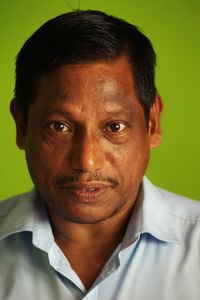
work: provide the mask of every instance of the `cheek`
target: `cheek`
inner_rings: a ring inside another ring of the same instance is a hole
[[[138,142],[133,141],[126,145],[123,145],[123,147],[119,147],[112,151],[113,154],[110,154],[111,156],[110,160],[117,171],[118,175],[118,177],[123,184],[128,185],[135,182],[136,181],[143,177],[144,174],[148,164],[150,154],[150,150],[148,137],[144,139],[143,139]]]
[[[25,148],[27,164],[29,169],[30,174],[34,182],[40,183],[45,182],[52,181],[54,176],[62,172],[64,173],[68,167],[67,162],[68,162],[69,148],[68,144],[54,143],[48,139],[43,137],[40,133],[34,133],[30,132],[27,136],[26,143],[26,148]]]

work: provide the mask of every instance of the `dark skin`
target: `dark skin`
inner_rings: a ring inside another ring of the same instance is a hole
[[[30,105],[27,127],[24,123],[23,117],[14,100],[11,104],[11,111],[16,123],[17,131],[17,143],[20,148],[25,150],[28,165],[31,176],[40,197],[46,204],[55,239],[58,244],[87,289],[90,288],[108,259],[116,247],[122,240],[129,218],[134,206],[149,159],[150,149],[159,146],[161,141],[160,124],[160,115],[162,108],[161,98],[157,96],[151,109],[148,130],[145,123],[145,117],[143,109],[137,98],[134,81],[129,63],[126,57],[122,57],[114,62],[97,62],[88,64],[61,66],[49,74],[42,76],[39,82],[37,99]]]

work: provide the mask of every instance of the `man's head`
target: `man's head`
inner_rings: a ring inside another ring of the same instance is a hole
[[[160,98],[156,93],[154,82],[155,55],[150,42],[136,27],[118,19],[97,11],[79,11],[62,15],[44,24],[23,46],[17,58],[15,99],[11,105],[11,111],[16,122],[17,130],[17,143],[20,148],[25,149],[28,166],[31,176],[40,196],[46,203],[53,214],[65,219],[80,223],[97,223],[116,215],[122,213],[132,207],[135,200],[148,163],[150,148],[158,146],[160,142],[160,132],[159,119],[162,106]]]
[[[155,99],[156,91],[154,80],[154,72],[156,60],[155,53],[150,42],[147,37],[140,32],[137,27],[115,17],[109,16],[102,12],[96,11],[78,11],[64,14],[47,22],[34,33],[27,41],[22,48],[18,56],[16,64],[16,78],[15,97],[19,104],[26,118],[30,103],[36,98],[37,92],[37,82],[41,74],[45,74],[59,66],[68,64],[91,63],[97,61],[113,61],[124,55],[129,59],[136,86],[137,96],[145,112],[146,119],[148,119],[149,110]]]

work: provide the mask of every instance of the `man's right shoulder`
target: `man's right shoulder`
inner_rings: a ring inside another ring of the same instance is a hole
[[[1,201],[0,202],[0,218],[3,218],[9,214],[15,207],[19,205],[19,203],[22,204],[26,202],[31,202],[32,200],[32,198],[33,190],[31,191],[14,196]]]

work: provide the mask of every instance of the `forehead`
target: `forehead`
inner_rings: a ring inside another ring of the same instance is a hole
[[[67,103],[69,107],[71,104],[81,108],[82,110],[84,105],[87,106],[94,107],[106,105],[107,106],[127,106],[132,107],[135,101],[138,102],[136,96],[136,92],[132,70],[127,58],[123,57],[119,59],[111,62],[94,62],[87,64],[80,64],[64,65],[41,77],[38,88],[38,101],[42,104],[43,101],[47,106],[55,105],[58,103]]]
[[[133,87],[134,83],[131,67],[126,56],[119,59],[112,61],[101,61],[93,62],[85,64],[76,64],[64,65],[57,68],[51,72],[43,76],[40,81],[43,85],[49,85],[49,83],[53,81],[58,84],[59,91],[63,90],[67,90],[69,85],[76,83],[82,85],[84,88],[86,84],[95,83],[95,88],[104,84],[106,79],[106,87],[112,89],[118,84],[125,85],[128,83]]]

